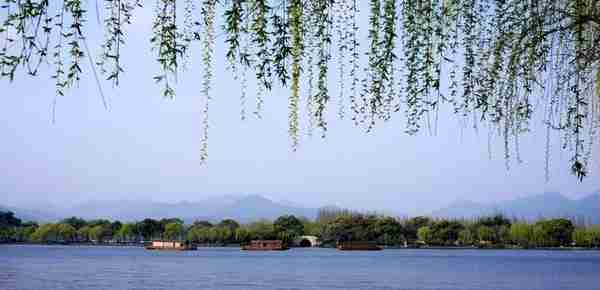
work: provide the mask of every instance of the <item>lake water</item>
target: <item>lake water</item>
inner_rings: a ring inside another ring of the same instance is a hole
[[[125,289],[454,289],[458,290],[481,289],[578,289],[600,289],[600,251],[536,251],[490,250],[387,250],[375,252],[342,252],[331,249],[294,249],[282,252],[244,252],[234,248],[201,248],[197,251],[179,252],[150,251],[135,247],[38,246],[24,246],[0,245],[0,289],[30,289],[34,290],[51,289]]]

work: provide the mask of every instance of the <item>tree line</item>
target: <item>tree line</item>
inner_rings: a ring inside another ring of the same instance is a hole
[[[157,239],[166,240],[185,240],[196,244],[221,246],[232,244],[245,244],[257,239],[280,239],[289,244],[298,237],[304,235],[318,236],[324,246],[332,246],[339,242],[348,241],[374,241],[381,245],[389,247],[443,247],[454,246],[492,248],[578,247],[600,248],[600,225],[584,225],[567,218],[540,219],[534,222],[514,218],[510,219],[501,214],[473,219],[438,219],[422,216],[407,218],[399,218],[377,214],[367,214],[334,208],[322,208],[319,212],[315,220],[284,214],[273,221],[263,220],[243,224],[233,219],[224,219],[218,222],[198,220],[188,225],[178,218],[146,219],[135,222],[110,221],[105,219],[87,220],[76,217],[66,218],[56,223],[23,222],[11,212],[0,212],[0,242],[69,243],[90,243],[137,244]]]

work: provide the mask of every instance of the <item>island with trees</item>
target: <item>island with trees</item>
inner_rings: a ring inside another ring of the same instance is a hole
[[[334,247],[339,242],[369,241],[385,248],[423,247],[428,248],[446,248],[467,247],[471,248],[568,249],[600,248],[600,225],[588,225],[580,218],[546,218],[535,221],[529,221],[506,217],[500,214],[476,219],[438,219],[422,216],[407,218],[399,218],[377,214],[366,214],[335,208],[321,208],[315,220],[289,215],[281,216],[273,221],[261,220],[243,224],[231,219],[225,219],[218,222],[199,220],[189,224],[178,218],[146,219],[135,222],[112,221],[103,219],[87,220],[75,217],[66,218],[56,223],[23,222],[11,212],[0,212],[0,243],[16,243],[108,245],[139,245],[154,240],[172,240],[183,241],[200,246],[236,246],[248,244],[253,240],[280,240],[289,245],[297,236],[308,235],[319,237],[322,247]]]

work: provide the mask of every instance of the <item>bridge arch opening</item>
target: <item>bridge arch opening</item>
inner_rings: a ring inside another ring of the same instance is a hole
[[[311,242],[309,239],[302,239],[299,244],[300,247],[312,247],[312,243]]]

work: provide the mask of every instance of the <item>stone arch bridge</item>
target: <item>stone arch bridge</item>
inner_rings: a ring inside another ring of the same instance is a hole
[[[294,241],[294,245],[298,247],[316,247],[320,246],[320,242],[319,238],[315,236],[305,235],[304,236],[300,236],[295,238]]]

